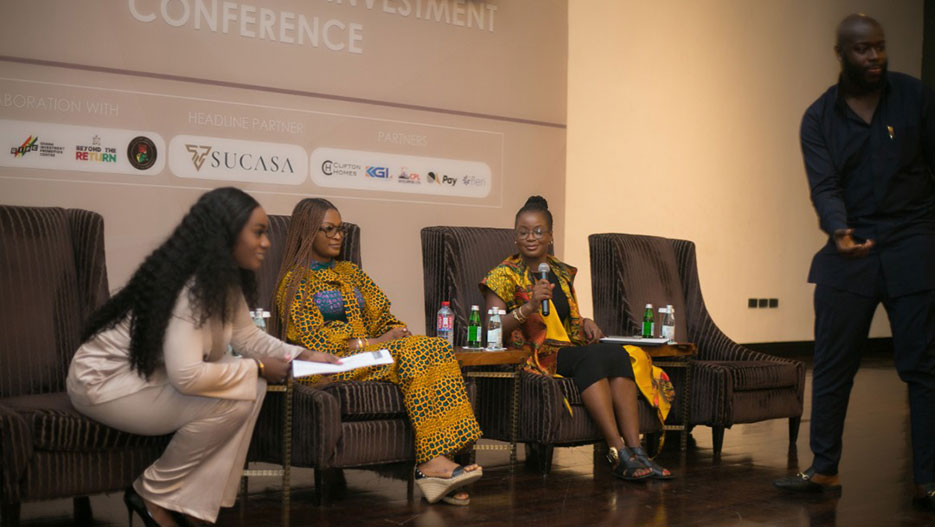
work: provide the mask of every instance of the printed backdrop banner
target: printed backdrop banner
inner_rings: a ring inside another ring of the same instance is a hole
[[[0,204],[81,207],[104,214],[110,283],[116,288],[123,284],[145,255],[163,239],[196,198],[207,189],[233,184],[253,194],[271,214],[289,214],[299,198],[325,196],[337,205],[345,219],[361,225],[364,267],[394,300],[394,310],[417,330],[423,329],[420,230],[429,225],[511,226],[515,211],[531,193],[548,197],[558,222],[562,218],[564,195],[567,29],[567,0],[283,0],[253,3],[222,0],[116,0],[90,3],[38,0],[4,5],[0,34]]]

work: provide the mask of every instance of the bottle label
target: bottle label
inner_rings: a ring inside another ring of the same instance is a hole
[[[471,343],[477,343],[480,339],[480,327],[476,325],[472,325],[468,327],[468,341]]]
[[[437,315],[437,324],[436,326],[437,330],[451,330],[451,325],[452,317],[442,314]]]
[[[489,329],[487,332],[487,347],[490,349],[495,349],[502,348],[501,335],[501,331],[500,327],[495,329]]]
[[[667,325],[663,325],[661,329],[661,336],[669,340],[670,341],[674,341],[674,336],[675,330],[674,326]]]

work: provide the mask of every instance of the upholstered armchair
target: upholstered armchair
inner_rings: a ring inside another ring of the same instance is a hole
[[[436,313],[442,301],[449,300],[455,316],[455,346],[465,345],[467,322],[471,305],[485,306],[479,285],[486,273],[516,251],[512,229],[496,228],[435,226],[423,228],[421,234],[423,257],[425,315],[427,334],[434,335]],[[603,438],[587,412],[574,382],[569,379],[559,379],[523,372],[521,379],[521,395],[519,441],[526,443],[527,464],[544,472],[550,471],[554,446],[572,446],[600,442]],[[506,441],[510,439],[509,406],[512,396],[510,385],[491,379],[477,379],[478,405],[475,410],[485,438]],[[658,432],[661,427],[648,404],[640,404],[640,432]],[[566,398],[573,408],[570,415],[563,402]]]
[[[412,474],[411,465],[402,471],[392,470],[391,464],[414,461],[414,436],[397,386],[387,382],[340,381],[313,387],[295,382],[292,415],[292,466],[316,468],[315,480],[319,496],[328,499],[327,482],[336,478],[336,469],[385,467],[384,473],[408,477]],[[282,459],[282,425],[283,416],[282,393],[267,394],[255,429],[249,460],[280,463]],[[269,215],[271,248],[258,274],[259,305],[269,310],[276,288],[275,283],[281,262],[290,216]],[[342,258],[360,265],[360,228],[355,224],[344,222],[348,229],[343,241]]]
[[[789,418],[790,448],[794,448],[802,413],[805,367],[803,363],[753,351],[734,342],[721,332],[708,313],[701,292],[696,265],[695,244],[691,241],[627,234],[594,234],[589,237],[595,321],[609,334],[629,335],[638,334],[644,304],[651,303],[655,306],[673,304],[676,315],[676,341],[696,343],[698,350],[694,373],[690,426],[705,425],[712,428],[715,455],[720,455],[725,430],[734,424],[755,422],[777,418]]]
[[[83,326],[88,316],[108,298],[102,216],[88,210],[0,206],[0,316],[4,326],[0,336],[0,497],[3,527],[18,525],[21,502],[74,497],[76,523],[87,523],[92,519],[88,495],[125,489],[164,449],[170,436],[150,437],[127,434],[92,421],[74,410],[65,391],[65,380],[71,358],[80,345]]]

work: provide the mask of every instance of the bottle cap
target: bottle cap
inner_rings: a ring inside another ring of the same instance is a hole
[[[472,305],[471,307],[472,311],[475,310],[479,310],[479,306],[477,305]]]
[[[450,304],[450,302],[448,301],[444,301],[440,304],[442,304],[442,306],[449,306]]]
[[[653,307],[651,303],[647,303],[645,307],[647,309],[651,309]]]

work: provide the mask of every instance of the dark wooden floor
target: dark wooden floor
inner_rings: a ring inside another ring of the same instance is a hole
[[[529,525],[568,526],[593,525],[725,526],[910,526],[935,525],[935,514],[914,510],[910,504],[911,478],[906,391],[887,357],[875,356],[865,360],[854,387],[845,434],[845,453],[840,471],[844,488],[839,498],[783,496],[770,485],[772,479],[808,466],[811,460],[808,445],[808,415],[810,383],[806,390],[806,409],[796,455],[788,452],[787,420],[736,426],[726,432],[722,457],[717,461],[712,457],[710,428],[696,428],[689,452],[665,451],[659,458],[679,476],[670,482],[628,483],[613,479],[606,464],[595,465],[592,446],[556,450],[554,471],[544,478],[521,467],[513,474],[505,466],[506,454],[483,451],[478,460],[486,466],[484,478],[472,488],[472,503],[467,507],[428,504],[419,498],[407,500],[405,481],[384,478],[365,471],[347,471],[348,490],[343,498],[326,507],[315,506],[311,470],[297,469],[292,516],[294,526],[484,526]],[[247,526],[277,526],[280,518],[279,496],[270,480],[253,479],[247,508],[223,510],[218,525]],[[70,526],[71,500],[24,504],[23,526]],[[91,497],[97,526],[123,525],[127,517],[119,494]],[[677,444],[673,435],[669,444]]]

